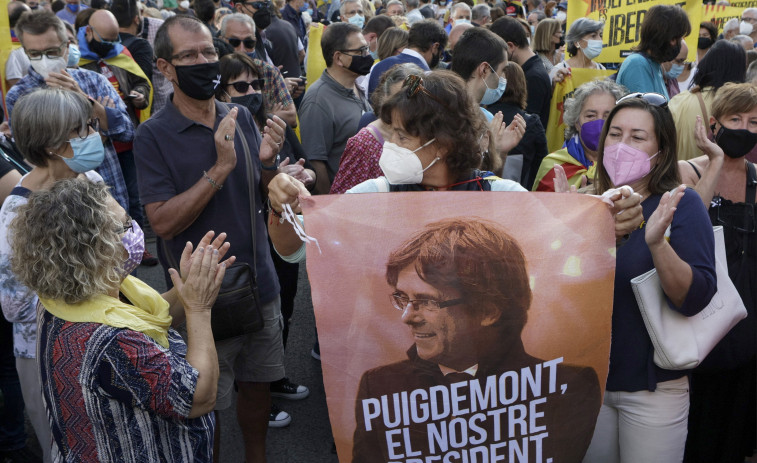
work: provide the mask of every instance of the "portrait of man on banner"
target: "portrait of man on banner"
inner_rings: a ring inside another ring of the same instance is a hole
[[[532,297],[524,254],[516,240],[497,224],[477,217],[447,219],[428,225],[390,254],[386,268],[386,281],[394,290],[389,296],[398,318],[412,334],[414,343],[407,352],[408,359],[367,371],[361,378],[356,404],[356,425],[352,461],[356,463],[411,461],[408,457],[438,455],[472,462],[475,455],[487,462],[494,455],[508,456],[507,461],[517,461],[524,456],[534,458],[561,456],[557,461],[580,461],[589,444],[601,401],[599,380],[593,368],[565,365],[562,358],[544,360],[528,355],[521,339]]]

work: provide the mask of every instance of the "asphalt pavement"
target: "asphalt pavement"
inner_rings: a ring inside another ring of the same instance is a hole
[[[285,360],[286,374],[293,382],[307,386],[311,390],[308,398],[296,401],[274,399],[281,409],[291,414],[292,422],[287,428],[270,428],[267,437],[267,455],[268,463],[338,463],[336,454],[332,453],[333,441],[326,403],[320,362],[311,357],[310,353],[315,340],[315,323],[309,285],[303,263],[300,267],[300,275],[294,313],[290,327]],[[222,412],[220,418],[221,438],[220,463],[240,463],[245,461],[242,435],[236,420],[236,397],[231,408]],[[160,292],[164,291],[166,287],[162,268],[140,266],[136,275]],[[156,256],[154,238],[147,237],[147,249]]]

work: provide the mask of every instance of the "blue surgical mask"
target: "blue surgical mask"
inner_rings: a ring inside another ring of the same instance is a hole
[[[363,28],[365,21],[365,17],[361,15],[356,14],[348,19],[348,23],[355,25],[361,29]]]
[[[532,38],[535,34],[535,26],[533,25],[528,26],[530,27],[531,34]]]
[[[676,79],[680,76],[686,66],[683,64],[674,64],[676,63],[672,64],[671,68],[666,74],[669,78]]]
[[[470,20],[461,18],[462,19],[455,19],[454,24],[456,26],[462,24],[471,24],[471,22]]]
[[[374,60],[378,60],[379,58],[377,51],[371,51],[369,52],[371,56]]]
[[[96,132],[89,135],[84,139],[78,138],[72,138],[69,142],[73,150],[73,157],[69,158],[61,157],[71,170],[78,173],[84,173],[95,169],[101,165],[104,159],[105,153],[103,144],[99,133]]]
[[[506,78],[500,76],[497,87],[493,89],[489,88],[484,79],[484,82],[486,89],[485,93],[481,100],[481,104],[485,105],[489,105],[497,102],[502,96],[506,88],[507,82]],[[493,68],[492,70],[493,74],[494,72]]]
[[[308,8],[305,12],[307,12],[310,17],[311,15],[311,19],[313,15],[313,10],[312,8]]]
[[[67,67],[69,68],[73,68],[77,67],[81,56],[80,50],[76,44],[69,44],[68,47],[69,52],[68,56]]]

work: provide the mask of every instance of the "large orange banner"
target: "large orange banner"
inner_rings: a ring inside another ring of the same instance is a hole
[[[340,462],[368,463],[485,462],[580,462],[591,439],[608,371],[615,258],[613,223],[608,207],[595,197],[573,194],[493,192],[415,192],[318,196],[304,202],[307,233],[318,239],[322,253],[314,246],[308,250],[307,263],[317,324],[328,407]]]

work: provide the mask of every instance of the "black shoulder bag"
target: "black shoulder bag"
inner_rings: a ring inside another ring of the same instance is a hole
[[[252,265],[244,262],[236,262],[226,269],[222,285],[211,312],[211,327],[216,342],[258,331],[262,329],[264,324],[260,303],[256,277],[255,262],[257,258],[256,243],[255,210],[255,191],[253,165],[249,148],[245,137],[237,124],[236,131],[240,137],[245,155],[250,207],[253,259]],[[179,267],[166,247],[166,255],[170,265],[178,271]]]

